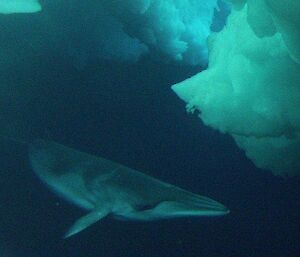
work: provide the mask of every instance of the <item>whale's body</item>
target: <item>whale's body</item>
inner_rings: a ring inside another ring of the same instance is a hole
[[[105,159],[80,152],[54,142],[41,140],[37,140],[32,143],[29,151],[29,155],[33,170],[43,181],[62,196],[81,207],[91,211],[87,215],[77,220],[64,237],[72,236],[109,214],[119,217],[136,220],[150,220],[177,217],[194,216],[214,216],[227,214],[229,211],[225,206],[209,198],[192,193],[154,178],[132,169]]]

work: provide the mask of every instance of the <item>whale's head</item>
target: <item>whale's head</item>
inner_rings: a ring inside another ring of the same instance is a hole
[[[129,214],[128,213],[128,218],[131,218],[139,220],[148,220],[165,219],[183,217],[189,217],[212,216],[220,216],[228,214],[230,212],[228,208],[222,204],[210,198],[199,195],[189,192],[177,187],[172,187],[162,194],[166,197],[160,196],[158,201],[153,201],[150,203],[141,204],[136,206],[135,211]]]

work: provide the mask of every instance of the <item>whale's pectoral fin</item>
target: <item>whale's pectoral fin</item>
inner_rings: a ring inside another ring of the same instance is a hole
[[[96,210],[82,217],[75,222],[64,236],[65,239],[74,235],[80,232],[89,226],[95,223],[106,216],[109,212],[106,210]]]

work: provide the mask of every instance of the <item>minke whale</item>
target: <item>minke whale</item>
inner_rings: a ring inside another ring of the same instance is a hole
[[[94,223],[109,215],[117,218],[146,221],[180,217],[203,216],[216,216],[228,214],[229,210],[224,205],[210,198],[192,193],[170,184],[164,182],[135,170],[103,158],[87,154],[70,148],[54,142],[42,140],[35,140],[29,147],[29,157],[32,168],[39,178],[43,181],[56,192],[73,203],[89,211],[89,213],[76,221],[66,233],[65,238],[72,236],[83,230]]]

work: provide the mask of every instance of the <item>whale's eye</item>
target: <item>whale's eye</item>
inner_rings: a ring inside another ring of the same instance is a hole
[[[150,204],[152,203],[148,204],[140,204],[136,206],[136,209],[139,211],[144,211],[153,209],[159,204],[157,203]]]

